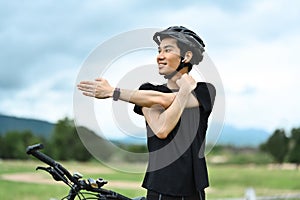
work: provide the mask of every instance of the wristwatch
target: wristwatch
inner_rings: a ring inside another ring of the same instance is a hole
[[[113,93],[113,100],[116,101],[119,99],[120,95],[120,88],[118,88],[116,87]]]

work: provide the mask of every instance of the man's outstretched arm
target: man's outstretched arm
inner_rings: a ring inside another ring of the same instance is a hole
[[[120,95],[119,100],[120,100],[138,105],[142,107],[150,107],[154,105],[158,104],[166,108],[171,104],[175,97],[175,94],[171,93],[164,93],[156,91],[150,90],[136,90],[122,89],[121,87],[120,91]],[[82,91],[85,96],[93,97],[96,98],[101,99],[112,98],[115,88],[110,85],[106,79],[100,78],[98,78],[94,80],[96,81],[82,81],[77,85],[78,89]]]
[[[168,108],[174,100],[177,94],[175,93],[164,93],[156,91],[150,90],[134,90],[120,89],[120,95],[119,99],[123,101],[132,103],[138,105],[142,107],[147,107],[149,108],[155,105],[159,105],[164,108]],[[98,78],[94,81],[82,81],[77,85],[78,89],[82,91],[84,95],[101,99],[112,98],[115,88],[110,85],[106,79]],[[187,101],[186,107],[195,107],[200,105],[197,100],[191,93],[188,98],[188,103]]]

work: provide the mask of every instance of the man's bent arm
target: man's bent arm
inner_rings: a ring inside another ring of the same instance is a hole
[[[185,108],[189,98],[188,98],[191,94],[191,93],[196,86],[194,82],[193,84],[193,79],[188,76],[184,76],[185,80],[181,81],[180,79],[181,84],[185,84],[180,89],[171,105],[166,109],[163,108],[157,105],[150,108],[144,107],[142,109],[143,113],[148,124],[156,136],[162,139],[165,139],[174,128],[178,122]]]
[[[150,108],[144,107],[142,109],[144,116],[148,124],[156,136],[161,139],[165,139],[174,128],[178,122],[184,109],[188,99],[189,93],[182,92],[178,92],[178,93],[176,97],[170,106],[166,109],[163,108],[158,105],[154,105],[154,106]]]

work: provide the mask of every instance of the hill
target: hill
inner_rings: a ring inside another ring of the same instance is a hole
[[[239,147],[257,147],[261,144],[265,142],[266,142],[270,135],[267,131],[260,129],[251,128],[239,129],[233,126],[229,125],[224,125],[223,129],[220,135],[219,135],[217,139],[210,135],[207,135],[207,144],[213,144],[217,143],[219,145],[229,145]],[[143,138],[126,137],[113,142],[132,144],[146,144],[146,140],[147,139]]]
[[[260,129],[250,128],[252,129],[239,129],[233,126],[229,125],[224,125],[223,129],[217,141],[217,144],[222,145],[230,145],[240,147],[248,146],[249,147],[256,147],[263,143],[268,139],[270,135],[267,131]],[[15,130],[20,131],[28,130],[32,131],[35,135],[41,135],[47,138],[51,133],[54,127],[54,124],[45,121],[34,119],[30,119],[14,117],[10,116],[0,115],[0,135],[6,133],[7,131],[11,131]],[[146,144],[145,139],[128,137],[116,140],[112,139],[115,142],[129,144]],[[207,142],[208,143],[211,141],[208,135]]]
[[[233,126],[227,125],[225,125],[217,142],[217,144],[227,145],[231,145],[239,147],[247,146],[252,147],[256,147],[265,142],[266,142],[269,137],[270,137],[270,133],[264,130],[260,129],[251,128],[239,129]]]
[[[37,135],[48,137],[51,133],[54,127],[54,124],[44,121],[35,119],[31,119],[15,117],[2,115],[0,113],[0,135],[5,133],[9,131],[23,131],[28,130]]]

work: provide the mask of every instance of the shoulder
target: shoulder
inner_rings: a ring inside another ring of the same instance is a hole
[[[199,82],[198,81],[197,86],[195,90],[197,91],[201,91],[201,92],[205,91],[210,93],[210,95],[214,96],[216,95],[216,91],[215,87],[212,83],[204,82]]]
[[[148,83],[143,83],[139,88],[139,90],[150,90],[156,86],[151,83],[147,82]]]
[[[197,82],[197,87],[207,87],[209,89],[215,89],[214,85],[212,83],[206,82]]]
[[[164,85],[156,85],[149,82],[142,84],[139,88],[139,90],[151,90],[165,92],[169,92],[167,87]]]
[[[216,90],[213,84],[205,82],[199,82],[198,81],[197,86],[194,91],[196,96],[196,97],[200,103],[203,107],[205,111],[211,111],[214,103],[216,94]]]

